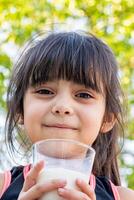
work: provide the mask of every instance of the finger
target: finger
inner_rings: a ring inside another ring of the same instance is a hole
[[[36,181],[39,174],[42,169],[43,169],[44,165],[44,161],[41,161],[35,165],[29,172],[26,177],[22,190],[23,191],[25,192],[34,185],[36,184]]]
[[[23,200],[34,200],[39,198],[43,196],[43,194],[44,194],[53,190],[57,190],[59,188],[65,187],[66,183],[66,180],[60,180],[56,179],[58,180],[55,179],[43,184],[38,183],[29,189],[27,192],[23,192]]]
[[[92,200],[96,200],[96,196],[94,191],[93,188],[91,188],[89,184],[84,181],[80,179],[78,179],[76,180],[76,184],[80,189],[81,191],[89,196]]]
[[[59,188],[58,191],[59,196],[60,196],[65,199],[74,200],[92,200],[92,199],[88,197],[88,195],[80,191],[71,189],[63,188]]]

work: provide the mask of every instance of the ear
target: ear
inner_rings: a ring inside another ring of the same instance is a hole
[[[105,117],[104,118],[100,131],[102,133],[106,133],[110,131],[114,126],[116,121],[116,119],[113,113],[110,113],[109,116]]]
[[[18,118],[18,123],[19,125],[23,125],[24,123],[24,119],[21,113]]]

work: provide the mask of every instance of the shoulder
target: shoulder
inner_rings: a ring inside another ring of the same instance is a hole
[[[24,181],[24,170],[25,168],[25,172],[26,174],[26,169],[28,168],[21,166],[16,166],[18,167],[14,167],[10,170],[6,170],[5,172],[1,173],[0,174],[0,199],[1,197],[5,192],[7,189],[11,184],[11,182],[15,184],[18,184],[19,186],[23,186],[22,185]],[[13,181],[16,180],[18,181]]]
[[[134,190],[129,189],[124,187],[118,186],[117,185],[118,194],[119,192],[120,199],[127,200],[133,200],[134,198]]]
[[[4,173],[0,173],[0,194],[1,194],[4,184]]]

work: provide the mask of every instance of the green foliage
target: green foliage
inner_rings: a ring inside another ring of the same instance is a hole
[[[128,183],[128,187],[131,187],[129,188],[134,189],[134,166],[129,164],[124,161],[123,156],[128,156],[123,154],[121,158],[120,159],[122,168],[123,168],[126,175],[125,177],[124,177],[127,183]],[[134,155],[132,154],[131,156],[133,157]]]
[[[127,176],[126,179],[127,177],[128,187],[129,187],[133,189],[134,191],[134,167],[130,166],[131,172],[131,174],[127,175]]]
[[[63,23],[65,23],[64,28],[66,27],[69,19],[72,19],[72,23],[81,19],[83,19],[83,24],[86,30],[95,34],[103,39],[110,45],[114,52],[117,58],[120,67],[121,75],[121,83],[125,94],[128,99],[128,114],[127,125],[128,123],[127,131],[127,135],[130,139],[134,139],[134,118],[131,114],[131,110],[134,105],[134,11],[134,0],[83,0],[85,1],[77,0],[72,1],[68,0],[31,0],[27,1],[17,0],[0,0],[0,106],[5,108],[5,101],[4,96],[6,93],[7,81],[9,77],[10,71],[12,67],[12,59],[9,52],[5,51],[4,45],[10,43],[10,42],[14,44],[18,47],[22,46],[31,36],[41,30],[48,31],[63,27]],[[134,178],[133,176],[128,176],[128,183],[132,188]],[[78,28],[79,30],[79,24],[77,24]],[[13,51],[10,48],[9,51]]]

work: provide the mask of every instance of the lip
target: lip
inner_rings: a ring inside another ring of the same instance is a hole
[[[50,128],[54,128],[65,129],[78,130],[76,128],[65,124],[60,124],[56,123],[57,124],[46,125],[46,124],[43,126]]]

